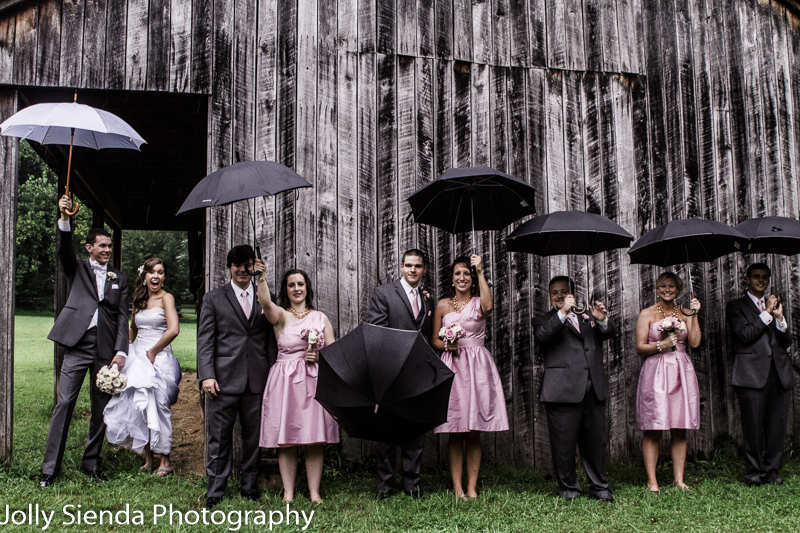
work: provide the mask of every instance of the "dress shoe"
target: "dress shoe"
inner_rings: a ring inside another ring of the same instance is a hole
[[[573,500],[577,498],[581,495],[581,491],[569,490],[559,490],[558,495],[561,498],[568,500]]]
[[[108,478],[104,475],[102,471],[98,469],[91,470],[84,470],[83,473],[92,479],[102,482],[108,481]]]
[[[220,503],[222,498],[220,497],[207,497],[206,505],[206,509],[210,509],[214,507]]]
[[[745,479],[745,484],[749,487],[758,487],[762,485],[762,482],[759,480]]]
[[[781,476],[776,474],[775,476],[767,480],[765,483],[777,485],[781,485],[783,484],[783,480]]]
[[[386,491],[379,491],[375,494],[378,500],[383,500],[388,498],[393,495],[394,491],[390,489]]]
[[[40,478],[38,484],[40,488],[44,489],[48,488],[53,485],[55,476],[50,474],[45,474],[43,473]]]
[[[610,491],[600,491],[598,492],[589,494],[589,498],[597,500],[602,501],[609,503],[613,503],[613,497]]]
[[[423,494],[421,490],[422,489],[417,488],[417,489],[409,491],[404,491],[405,494],[409,496],[413,499],[420,500],[423,498]]]
[[[256,490],[254,491],[247,492],[243,491],[241,492],[241,496],[246,499],[253,501],[259,501],[260,497],[260,492]]]

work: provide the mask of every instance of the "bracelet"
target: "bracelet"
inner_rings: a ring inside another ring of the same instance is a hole
[[[657,352],[661,352],[662,350],[661,351],[660,341],[657,341],[656,345],[657,351]]]

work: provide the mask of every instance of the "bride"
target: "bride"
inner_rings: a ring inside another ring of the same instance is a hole
[[[145,456],[144,470],[152,470],[154,453],[162,454],[157,474],[160,478],[173,472],[170,461],[172,434],[170,406],[177,401],[181,376],[179,363],[172,353],[170,344],[178,335],[180,328],[174,297],[163,289],[166,270],[163,260],[155,257],[146,260],[140,270],[134,286],[133,311],[130,328],[130,338],[133,342],[129,348],[127,361],[122,371],[127,375],[127,386],[121,393],[112,397],[104,412],[107,429],[106,435],[109,442],[127,447]]]

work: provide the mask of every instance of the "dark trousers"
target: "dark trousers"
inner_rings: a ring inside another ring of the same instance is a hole
[[[208,476],[207,497],[223,497],[231,469],[233,430],[237,414],[240,418],[243,446],[241,492],[252,492],[257,491],[256,479],[260,462],[260,451],[259,444],[261,421],[262,394],[246,391],[239,395],[218,394],[216,398],[206,397],[206,414],[208,426],[208,455],[207,472]]]
[[[743,435],[743,444],[746,468],[745,477],[747,481],[759,483],[774,481],[782,464],[782,456],[787,427],[788,412],[792,389],[784,389],[776,370],[774,363],[772,363],[766,385],[760,389],[741,387],[735,387],[740,407]]]
[[[581,488],[576,475],[575,452],[577,446],[580,452],[581,460],[590,483],[590,496],[607,497],[610,493],[605,464],[606,438],[605,403],[598,400],[594,391],[590,385],[581,403],[574,404],[549,402],[545,403],[553,464],[559,487],[559,494],[570,492],[581,493]]]
[[[111,361],[97,359],[97,328],[90,328],[76,346],[66,350],[59,380],[58,400],[55,406],[47,439],[42,469],[44,474],[56,475],[60,470],[72,415],[87,371],[89,369],[91,384],[90,392],[91,414],[88,437],[82,461],[84,470],[94,470],[100,467],[100,453],[106,429],[103,417],[103,412],[112,395],[101,392],[96,385],[96,375],[102,367]]]
[[[424,435],[401,446],[401,467],[403,482],[403,490],[414,492],[418,491],[420,487],[421,467],[424,444]],[[376,482],[378,492],[387,492],[393,488],[395,475],[395,464],[398,446],[381,443],[376,444]]]

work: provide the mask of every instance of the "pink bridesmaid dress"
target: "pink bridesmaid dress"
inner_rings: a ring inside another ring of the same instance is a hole
[[[677,332],[678,342],[676,351],[665,350],[645,358],[640,374],[637,392],[637,420],[639,428],[643,430],[693,429],[699,428],[699,389],[695,371],[691,359],[686,350],[686,340],[688,332]],[[649,326],[648,343],[653,344],[666,338],[668,334],[657,330],[657,322]]]
[[[317,384],[318,364],[307,364],[304,357],[309,343],[300,336],[303,329],[314,329],[320,332],[324,331],[324,315],[318,311],[311,311],[306,317],[284,328],[277,340],[278,350],[277,362],[270,369],[264,393],[262,407],[262,420],[259,446],[266,448],[276,448],[286,445],[297,445],[339,442],[338,424],[334,420],[314,398]],[[317,348],[323,348],[323,343],[317,342]]]
[[[457,355],[447,352],[442,353],[442,360],[455,374],[450,396],[447,422],[434,429],[434,433],[463,433],[471,431],[486,431],[493,432],[509,430],[509,426],[502,384],[496,366],[490,353],[484,346],[486,320],[482,316],[479,297],[475,297],[459,312],[451,312],[443,317],[443,326],[458,322],[466,334],[464,338],[459,339]]]

